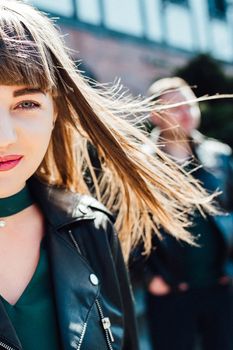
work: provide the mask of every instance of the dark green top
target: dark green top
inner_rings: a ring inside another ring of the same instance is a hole
[[[216,284],[221,275],[221,265],[220,261],[221,257],[221,244],[218,232],[216,232],[216,228],[213,226],[208,218],[203,218],[200,214],[196,214],[194,222],[194,226],[190,230],[190,231],[194,237],[199,237],[197,241],[199,247],[187,246],[184,251],[184,261],[183,261],[186,274],[187,281],[191,287],[198,288],[211,286]]]
[[[55,307],[53,299],[53,294],[49,271],[48,258],[46,248],[45,240],[42,240],[41,246],[39,263],[31,280],[16,304],[13,306],[1,297],[7,313],[11,321],[22,344],[23,350],[56,350],[61,349],[58,332],[58,327],[56,318]]]

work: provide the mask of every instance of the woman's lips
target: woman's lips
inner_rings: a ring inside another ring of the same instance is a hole
[[[0,171],[6,171],[11,169],[17,166],[23,157],[24,156],[14,155],[10,155],[8,156],[0,156]]]

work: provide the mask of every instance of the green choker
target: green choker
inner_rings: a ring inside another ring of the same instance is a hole
[[[29,190],[27,186],[25,186],[22,190],[15,194],[11,196],[4,198],[0,198],[0,218],[5,218],[12,215],[16,214],[25,209],[34,203],[34,201]],[[0,227],[4,227],[6,224],[5,220],[0,219]]]

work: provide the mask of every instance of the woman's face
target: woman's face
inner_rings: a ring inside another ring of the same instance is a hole
[[[37,89],[24,86],[8,86],[0,85],[0,198],[12,195],[16,193],[23,188],[27,179],[36,171],[43,159],[49,144],[53,127],[53,123],[55,119],[54,107],[53,100],[51,96]]]
[[[168,108],[163,114],[163,118],[152,118],[152,122],[159,126],[162,130],[166,130],[167,134],[170,134],[171,136],[180,134],[183,135],[190,136],[191,132],[199,126],[200,120],[200,110],[197,102],[189,103],[190,100],[195,100],[195,96],[189,88],[179,91],[169,92],[165,94],[161,99],[162,103],[166,105],[179,103],[186,102],[188,103],[186,104],[170,108]]]

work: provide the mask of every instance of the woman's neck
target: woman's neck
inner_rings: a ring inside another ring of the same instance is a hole
[[[0,242],[4,237],[6,238],[15,237],[16,241],[19,236],[24,236],[24,232],[27,236],[27,232],[34,231],[37,235],[42,237],[44,232],[44,218],[42,213],[40,209],[36,204],[32,204],[32,205],[14,215],[10,216],[6,218],[6,226],[1,228],[0,229]]]

